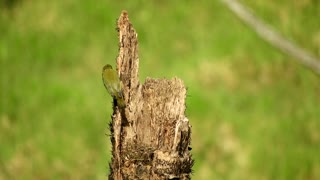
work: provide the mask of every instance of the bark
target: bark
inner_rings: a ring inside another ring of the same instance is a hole
[[[166,79],[157,79],[147,78],[143,84],[139,84],[138,72],[139,68],[138,45],[137,34],[132,25],[129,21],[127,12],[123,11],[120,16],[117,22],[117,27],[119,38],[119,54],[117,58],[117,70],[120,76],[120,79],[123,84],[123,91],[125,99],[126,107],[121,109],[114,105],[112,119],[110,124],[112,148],[112,160],[110,164],[110,170],[109,179],[117,179],[115,180],[130,179],[190,179],[191,170],[193,162],[189,149],[191,134],[191,127],[188,120],[185,115],[185,107],[186,89],[182,80],[175,78],[170,80]]]

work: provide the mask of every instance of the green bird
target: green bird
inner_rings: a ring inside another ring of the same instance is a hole
[[[116,101],[118,106],[121,108],[125,107],[125,103],[123,93],[122,85],[120,82],[119,77],[116,71],[112,69],[112,66],[108,64],[104,66],[102,72],[102,78],[104,85],[108,92]]]

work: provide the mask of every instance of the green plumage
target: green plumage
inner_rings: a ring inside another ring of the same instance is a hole
[[[125,104],[122,87],[117,73],[115,70],[113,70],[111,65],[108,64],[104,66],[102,72],[102,79],[105,87],[110,95],[117,101],[117,105],[120,107],[125,107]]]

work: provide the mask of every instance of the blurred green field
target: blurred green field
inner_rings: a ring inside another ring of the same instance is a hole
[[[140,67],[140,81],[143,82],[146,77],[169,78],[176,76],[183,79],[188,88],[187,113],[192,126],[192,153],[195,160],[193,179],[278,180],[315,180],[320,178],[320,78],[299,64],[293,59],[264,42],[218,1],[201,0],[197,1],[148,1],[144,0],[115,2],[94,0],[90,1],[60,0],[51,1],[31,0],[16,0],[13,5],[4,6],[6,0],[0,0],[0,57],[1,65],[0,144],[0,179],[106,179],[111,149],[109,139],[105,134],[111,113],[111,99],[101,83],[101,69],[105,63],[115,64],[118,48],[117,34],[115,30],[115,23],[122,9],[126,9],[133,24],[139,35]],[[258,16],[273,26],[288,38],[319,57],[320,53],[320,2],[316,0],[303,0],[261,1],[243,0]]]

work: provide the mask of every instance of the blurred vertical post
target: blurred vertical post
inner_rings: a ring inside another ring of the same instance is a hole
[[[170,80],[166,79],[157,79],[147,78],[144,84],[139,84],[138,74],[139,66],[137,34],[132,25],[129,21],[127,12],[123,10],[117,22],[117,27],[119,39],[119,54],[117,58],[117,71],[123,84],[126,107],[122,109],[115,106],[110,125],[112,148],[112,159],[110,165],[110,170],[109,179],[114,179],[118,180],[127,179],[190,179],[191,170],[193,162],[189,148],[191,137],[191,127],[184,113],[186,108],[185,103],[186,93],[186,89],[182,80],[175,78]]]

